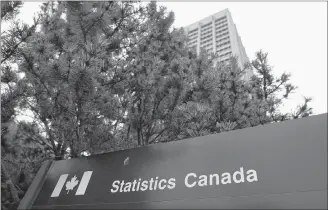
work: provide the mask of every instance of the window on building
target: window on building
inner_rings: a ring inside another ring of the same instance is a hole
[[[197,27],[196,29],[189,31],[188,34],[190,34],[194,33],[198,31]]]
[[[229,34],[229,32],[225,32],[225,33],[217,35],[216,38],[220,38],[225,36]]]
[[[207,24],[201,26],[201,28],[204,28],[211,25],[213,23],[211,22]]]
[[[226,16],[223,16],[223,17],[216,19],[215,22],[219,22],[226,19]]]

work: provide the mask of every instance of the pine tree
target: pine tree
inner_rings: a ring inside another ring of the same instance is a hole
[[[162,7],[158,8],[155,2],[151,2],[146,8],[145,20],[139,29],[139,34],[137,37],[138,45],[131,48],[128,52],[128,60],[130,61],[127,67],[129,74],[127,81],[129,83],[128,92],[130,100],[128,103],[127,118],[122,136],[128,139],[137,139],[139,145],[146,145],[160,140],[168,130],[168,126],[172,120],[172,112],[180,102],[182,97],[185,85],[188,79],[188,50],[184,44],[185,40],[182,30],[176,29],[172,29],[172,24],[174,20],[174,13],[167,13],[166,8]]]
[[[28,142],[18,140],[17,135],[20,131],[20,123],[15,122],[15,118],[17,114],[16,109],[19,105],[26,92],[26,85],[17,72],[16,64],[19,59],[19,52],[21,48],[33,34],[38,23],[37,17],[31,27],[15,19],[23,3],[19,1],[3,1],[1,4],[1,22],[8,24],[8,29],[4,30],[2,26],[1,37],[1,119],[1,170],[2,178],[1,192],[2,196],[1,205],[2,209],[15,209],[23,196],[32,180],[34,174],[39,167],[36,162],[42,163],[41,157],[35,155],[35,150],[33,145]],[[32,158],[31,154],[34,154],[34,161],[28,162]],[[27,148],[31,148],[29,154],[26,154]]]
[[[133,33],[138,22],[138,18],[142,12],[135,3],[123,2],[53,2],[47,7],[43,7],[41,16],[42,24],[41,31],[35,34],[31,40],[21,52],[23,57],[20,68],[26,75],[26,81],[29,85],[29,95],[24,102],[24,106],[32,110],[47,135],[47,141],[51,146],[53,152],[57,159],[62,159],[69,147],[71,157],[79,157],[83,151],[94,153],[100,152],[110,148],[112,143],[116,141],[115,135],[117,124],[112,123],[121,119],[118,93],[123,91],[120,82],[124,75],[124,65],[122,61],[126,46],[133,37]]]
[[[283,100],[289,99],[289,95],[293,93],[297,88],[290,82],[291,74],[284,73],[279,77],[275,78],[272,71],[272,67],[268,63],[268,54],[261,51],[256,53],[256,59],[252,63],[252,65],[256,71],[257,77],[253,78],[253,82],[259,85],[256,91],[256,98],[262,100],[266,101],[266,114],[270,119],[270,121],[278,122],[290,119],[295,119],[301,117],[306,117],[312,114],[312,108],[308,107],[308,103],[313,99],[306,97],[304,99],[304,103],[301,105],[299,105],[294,113],[280,113],[279,107],[283,106]]]
[[[227,65],[220,65],[213,67],[207,64],[214,60],[205,55],[201,54],[193,67],[193,88],[189,90],[184,104],[178,107],[175,111],[175,121],[172,125],[174,129],[182,132],[177,132],[175,137],[170,139],[180,139],[205,135],[213,133],[217,133],[276,122],[309,116],[313,110],[307,106],[311,98],[305,98],[304,104],[297,107],[296,113],[281,113],[280,109],[283,104],[283,99],[288,99],[289,95],[297,88],[290,83],[290,75],[285,73],[278,78],[274,78],[272,70],[267,61],[267,54],[260,51],[256,54],[256,59],[249,64],[246,64],[244,69],[240,68],[237,63],[237,58],[232,57]],[[250,81],[241,80],[243,73],[249,68],[257,71]],[[209,67],[200,67],[205,65]]]

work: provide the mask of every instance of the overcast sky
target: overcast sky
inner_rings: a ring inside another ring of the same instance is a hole
[[[327,2],[160,2],[159,5],[165,6],[171,11],[175,12],[175,27],[184,27],[213,14],[227,8],[229,9],[249,58],[253,60],[255,52],[261,49],[269,54],[268,59],[276,75],[289,71],[292,75],[292,83],[300,88],[285,105],[282,111],[289,111],[293,109],[302,102],[302,96],[313,97],[313,102],[310,104],[313,109],[315,114],[327,113]],[[38,9],[39,2],[26,2],[19,17],[23,20],[29,22],[32,20],[32,16]]]

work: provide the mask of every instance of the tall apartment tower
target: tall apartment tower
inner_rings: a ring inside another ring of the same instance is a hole
[[[245,62],[249,62],[245,49],[242,44],[240,36],[238,34],[237,29],[232,19],[231,14],[228,9],[226,9],[219,12],[201,20],[184,28],[188,36],[188,43],[189,47],[196,49],[198,55],[202,48],[210,52],[218,53],[219,57],[217,62],[224,62],[228,60],[233,55],[238,57],[238,63],[241,68]],[[248,80],[254,73],[250,70],[246,72],[242,79]]]

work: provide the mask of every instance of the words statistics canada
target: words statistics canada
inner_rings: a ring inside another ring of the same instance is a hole
[[[243,167],[239,168],[241,169],[231,173],[227,172],[220,174],[215,173],[206,175],[199,175],[195,173],[188,173],[184,179],[184,183],[187,188],[192,188],[198,186],[200,187],[224,185],[233,183],[256,182],[258,181],[258,177],[256,171],[252,169],[245,171]],[[176,179],[174,178],[164,179],[166,178],[155,177],[157,178],[151,178],[147,180],[144,180],[140,178],[132,181],[120,180],[115,180],[112,184],[111,193],[117,193],[145,191],[168,190],[173,190],[176,186]]]

